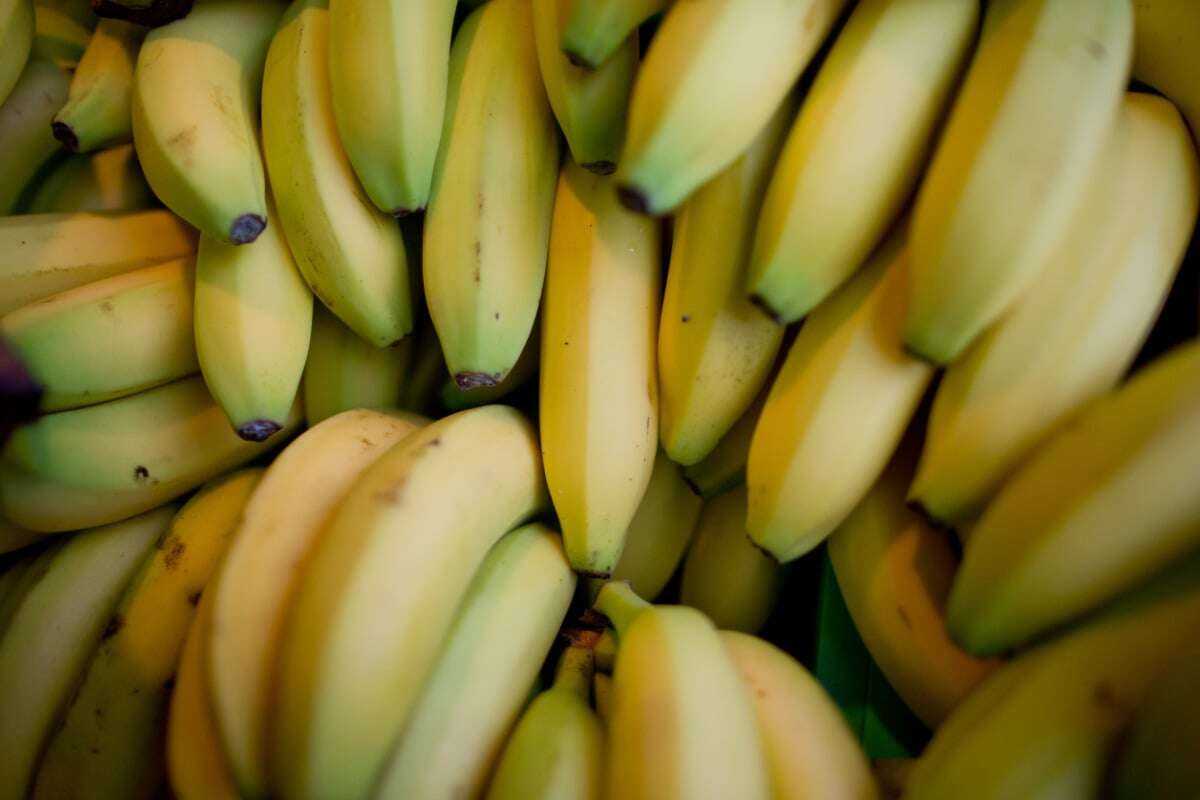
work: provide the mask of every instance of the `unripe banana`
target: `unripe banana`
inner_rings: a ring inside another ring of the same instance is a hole
[[[67,102],[55,115],[52,124],[53,135],[71,152],[88,152],[133,140],[131,107],[134,73],[138,52],[146,33],[144,28],[122,21],[106,19],[100,21],[91,37],[71,80]]]
[[[3,46],[0,50],[0,105],[3,104],[15,85],[25,66],[31,50],[35,28],[34,7],[33,0],[5,0],[0,5],[0,42]]]
[[[126,211],[155,208],[159,205],[142,173],[132,143],[85,155],[68,156],[42,181],[31,198],[26,210],[27,214],[59,213],[83,211]]]
[[[641,24],[667,7],[672,0],[572,0],[569,14],[565,19],[565,28],[561,35],[561,48],[573,63],[585,68],[596,69],[605,64],[633,35]]]
[[[31,190],[31,184],[40,171],[61,149],[50,133],[49,121],[66,100],[69,81],[68,73],[47,59],[31,57],[0,108],[0,140],[4,145],[0,150],[0,215],[9,215],[19,211],[25,194]]]

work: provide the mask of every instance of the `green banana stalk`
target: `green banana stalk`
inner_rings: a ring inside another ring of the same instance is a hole
[[[705,458],[684,468],[682,476],[695,493],[704,498],[710,498],[724,493],[745,482],[745,470],[754,431],[770,391],[773,378],[769,377],[751,404]]]
[[[194,273],[192,258],[184,258],[106,278],[50,297],[0,316],[0,334],[42,387],[41,410],[54,411],[84,407],[126,396],[193,374],[198,368],[192,325]]]
[[[0,51],[0,105],[1,107],[16,84],[25,66],[32,48],[35,26],[34,8],[33,0],[4,0],[0,5],[0,42],[4,43]]]
[[[294,3],[285,14],[272,41],[263,78],[263,143],[278,215],[297,265],[316,297],[364,340],[378,347],[393,345],[410,332],[414,321],[408,273],[410,268],[399,226],[364,196],[337,134],[329,74],[329,13],[326,0],[306,0]]]
[[[463,389],[498,384],[515,364],[534,326],[544,281],[559,155],[557,131],[538,68],[529,0],[492,0],[470,14],[457,33],[451,53],[446,113],[424,233],[424,283],[426,300],[451,374]]]
[[[133,140],[131,108],[134,74],[138,53],[146,33],[144,28],[122,21],[106,19],[100,21],[91,37],[71,80],[67,102],[55,115],[52,124],[52,133],[71,152],[88,152]]]
[[[44,167],[61,149],[50,132],[49,125],[53,115],[67,99],[69,74],[52,62],[39,57],[31,57],[0,107],[0,141],[5,142],[0,154],[0,215],[9,215],[18,212],[25,194]]]
[[[398,217],[425,208],[429,195],[446,105],[450,43],[456,0],[388,0],[382,3],[365,0],[329,0],[329,59],[334,113],[339,135],[364,191],[379,210]]]
[[[86,211],[127,211],[153,208],[159,205],[140,168],[132,143],[89,154],[68,156],[38,185],[25,210],[27,214],[59,213]]]
[[[596,69],[607,63],[633,35],[641,24],[666,8],[672,0],[572,0],[559,45],[572,63],[588,69]]]
[[[284,7],[281,3],[244,0],[209,0],[185,17],[148,33],[137,56],[132,95],[132,128],[136,150],[148,181],[165,205],[212,239],[237,244],[253,242],[267,225],[266,184],[257,133],[260,95],[267,48]]]
[[[837,20],[846,0],[757,0],[751,7],[737,0],[674,3],[665,15],[634,83],[626,142],[617,176],[623,202],[636,210],[657,215],[672,212],[695,190],[730,165],[749,145],[783,101]]]
[[[42,755],[32,794],[32,798],[153,798],[165,775],[165,753],[162,744],[171,684],[199,597],[225,548],[249,496],[263,473],[260,468],[231,473],[204,487],[182,507],[125,590],[112,615],[106,634],[88,665],[64,719]]]

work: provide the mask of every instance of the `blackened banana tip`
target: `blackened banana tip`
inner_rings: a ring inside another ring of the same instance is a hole
[[[496,386],[499,382],[501,376],[480,372],[461,372],[454,375],[455,384],[463,391],[484,387]]]
[[[617,193],[619,201],[627,208],[635,212],[648,215],[652,213],[649,201],[645,193],[636,187],[626,184],[622,184],[617,187]]]
[[[257,419],[244,424],[237,429],[237,435],[242,439],[253,442],[261,442],[265,440],[282,429],[281,425],[273,421],[264,419]]]
[[[52,133],[55,139],[59,141],[67,151],[74,153],[78,151],[79,146],[78,137],[70,126],[63,122],[55,121],[51,123]]]
[[[248,244],[256,240],[266,227],[267,221],[263,216],[256,214],[243,214],[236,219],[230,229],[230,241],[235,244]]]
[[[601,160],[580,165],[585,169],[593,173],[603,175],[609,175],[615,172],[616,168],[616,162],[605,160]]]

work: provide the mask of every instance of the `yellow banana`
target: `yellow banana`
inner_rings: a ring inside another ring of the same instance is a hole
[[[0,6],[0,40],[3,44],[0,54],[0,105],[2,105],[17,82],[31,51],[35,29],[34,0],[5,0]]]
[[[146,34],[145,29],[124,21],[105,19],[99,22],[72,77],[66,104],[55,114],[51,127],[55,138],[69,151],[85,153],[133,140],[131,108],[134,74],[138,51]]]
[[[684,468],[683,475],[685,480],[695,493],[705,498],[715,497],[744,483],[746,466],[753,434],[773,382],[773,376],[769,376],[753,402],[704,459]]]

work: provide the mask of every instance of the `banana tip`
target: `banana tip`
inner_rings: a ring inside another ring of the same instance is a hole
[[[768,317],[777,324],[786,326],[786,322],[781,315],[776,312],[762,295],[754,293],[749,296],[750,302]]]
[[[52,133],[55,139],[59,141],[67,151],[74,153],[78,152],[79,146],[78,138],[71,126],[66,123],[59,121],[55,121],[51,123]]]
[[[563,53],[571,64],[578,68],[586,70],[594,70],[597,65],[593,63],[583,55],[573,48],[568,48],[564,47]]]
[[[482,372],[459,372],[454,375],[454,380],[459,389],[465,391],[478,388],[496,386],[502,377],[500,373],[491,374]]]
[[[247,244],[256,240],[266,227],[268,221],[260,214],[243,214],[233,221],[230,231],[230,241],[235,244]]]
[[[593,173],[603,175],[609,175],[616,171],[616,162],[608,160],[600,160],[580,165],[585,169]]]
[[[638,213],[645,214],[652,214],[649,199],[645,193],[640,189],[634,186],[627,184],[620,184],[616,189],[619,201],[627,208]]]
[[[264,441],[274,434],[282,429],[281,425],[273,421],[265,419],[257,419],[246,423],[238,427],[236,432],[239,437],[245,440],[253,442],[260,442]]]

